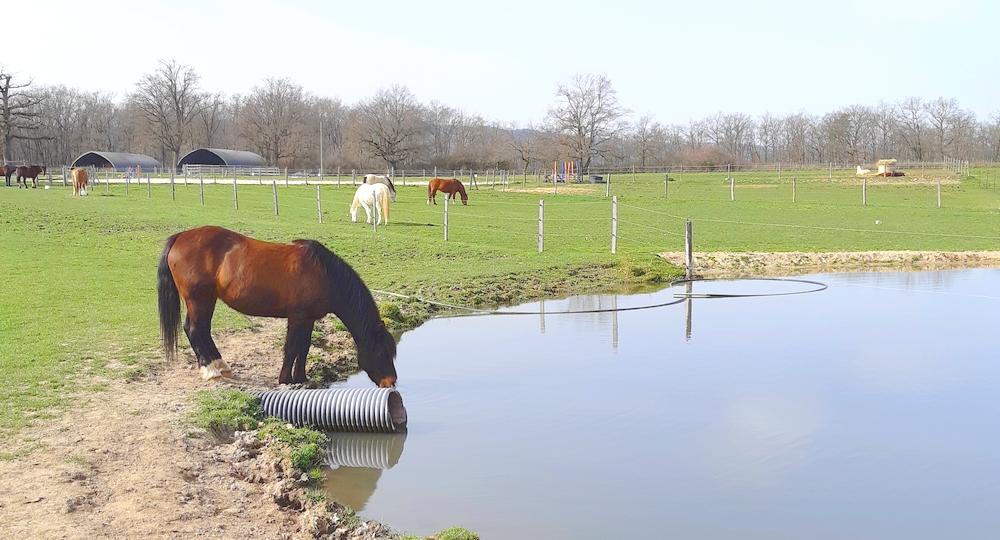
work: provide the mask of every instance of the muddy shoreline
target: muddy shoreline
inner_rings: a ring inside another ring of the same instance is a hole
[[[698,252],[694,253],[695,275],[706,277],[766,275],[771,276],[827,272],[933,270],[972,268],[1000,268],[1000,251],[864,251],[860,252]],[[678,266],[684,266],[684,254],[680,252],[666,252],[658,254],[663,260]]]

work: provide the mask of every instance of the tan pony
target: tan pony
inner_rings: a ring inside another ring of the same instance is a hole
[[[71,171],[71,175],[73,191],[73,196],[87,196],[87,188],[89,181],[88,175],[86,170],[81,168],[73,168]]]

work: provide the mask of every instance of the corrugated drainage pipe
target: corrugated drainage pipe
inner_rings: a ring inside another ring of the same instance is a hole
[[[389,432],[402,431],[408,419],[399,392],[391,388],[357,387],[336,387],[338,388],[280,390],[260,392],[261,408],[266,415],[276,417],[298,426],[309,426],[334,431]]]
[[[379,469],[390,469],[397,464],[401,456],[406,436],[404,433],[385,434],[341,433],[331,433],[329,436],[330,442],[326,450],[326,463],[330,468],[345,467]]]

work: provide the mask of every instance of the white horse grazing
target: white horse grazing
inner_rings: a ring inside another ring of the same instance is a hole
[[[857,169],[856,176],[865,176],[871,174],[871,170],[857,166]]]
[[[372,215],[375,214],[377,225],[388,224],[389,219],[390,201],[390,189],[383,184],[377,183],[375,184],[362,184],[357,189],[350,209],[350,213],[352,222],[357,222],[357,211],[359,206],[364,208],[367,216],[366,223],[372,223]]]
[[[396,191],[391,179],[388,176],[384,175],[366,174],[364,180],[364,184],[383,184],[389,188],[392,203],[396,201]]]

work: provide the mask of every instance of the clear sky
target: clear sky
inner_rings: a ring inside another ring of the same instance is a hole
[[[40,82],[125,94],[161,58],[173,58],[194,67],[202,75],[204,88],[229,94],[244,92],[266,77],[287,77],[314,93],[353,103],[392,83],[406,84],[422,101],[436,100],[493,119],[523,124],[543,119],[558,84],[579,72],[605,73],[613,82],[622,103],[636,114],[650,113],[662,122],[683,122],[722,111],[790,113],[800,111],[822,113],[852,103],[874,104],[910,96],[953,97],[982,118],[1000,110],[1000,1],[866,0],[757,2],[744,0],[663,2],[620,0],[564,2],[506,0],[501,2],[356,0],[352,2],[175,0],[170,2],[101,0],[62,2],[29,0],[4,3],[5,34],[0,49],[0,65]]]

